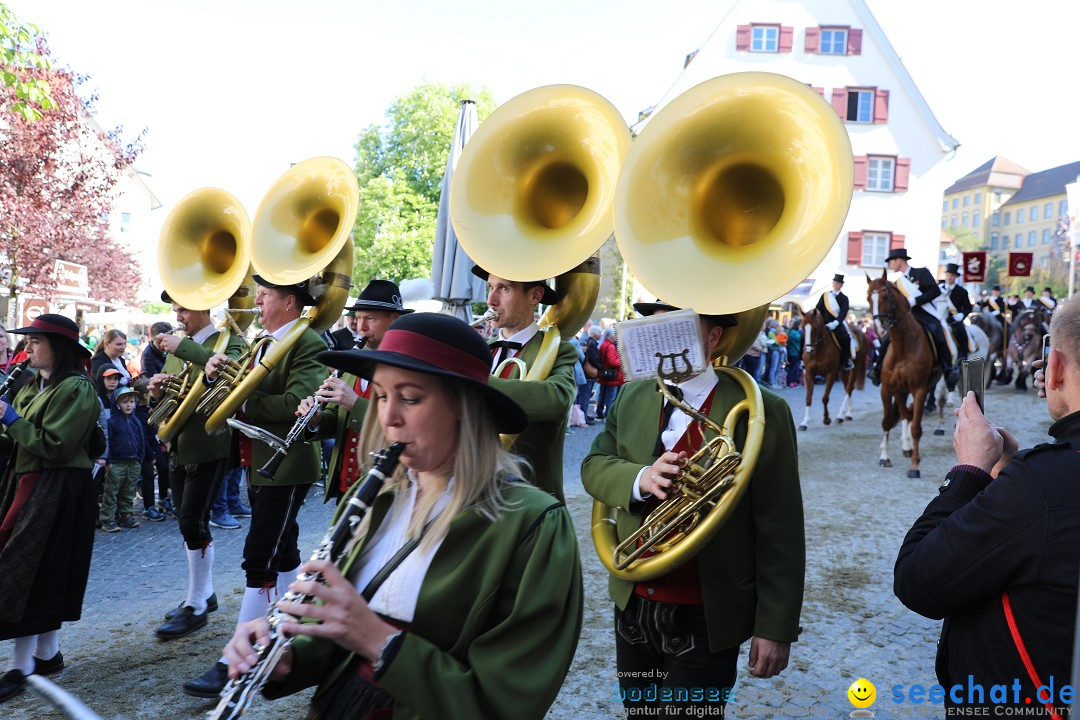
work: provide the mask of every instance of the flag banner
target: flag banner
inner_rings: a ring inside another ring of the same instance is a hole
[[[1009,276],[1030,276],[1032,268],[1033,253],[1027,252],[1009,252]]]
[[[978,283],[985,282],[987,269],[987,251],[962,252],[962,276],[964,281]]]

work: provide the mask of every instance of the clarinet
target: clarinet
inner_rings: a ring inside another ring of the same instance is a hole
[[[283,447],[277,450],[273,456],[257,471],[260,475],[268,479],[274,479],[277,471],[292,445],[304,433],[316,414],[321,410],[322,404],[319,400],[315,399],[312,406],[305,415],[298,418],[284,440]],[[350,350],[362,350],[367,342],[367,337],[361,336]],[[330,373],[329,378],[339,377],[341,370],[335,369]]]
[[[271,606],[267,613],[270,641],[264,646],[256,644],[257,662],[250,670],[230,681],[222,691],[220,703],[209,716],[210,720],[235,720],[244,714],[257,694],[268,680],[274,668],[294,640],[280,632],[281,623],[298,618],[277,609],[278,602],[284,601],[311,604],[315,596],[299,594],[289,591]],[[355,533],[386,479],[392,474],[405,447],[404,443],[395,443],[374,454],[375,462],[356,494],[345,503],[340,518],[328,531],[320,545],[312,556],[311,560],[329,560],[339,567],[350,556],[348,551],[356,540]],[[321,573],[305,572],[298,575],[298,580],[322,582]]]
[[[10,399],[8,396],[15,384],[31,362],[28,358],[12,368],[6,378],[0,386],[0,400],[10,403]]]

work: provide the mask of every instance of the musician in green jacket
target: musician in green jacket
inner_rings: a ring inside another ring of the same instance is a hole
[[[335,443],[330,459],[324,501],[340,497],[360,477],[361,464],[357,456],[359,435],[370,398],[370,386],[367,380],[345,372],[341,377],[328,377],[314,396],[305,398],[295,412],[298,417],[306,416],[316,399],[326,406],[317,412],[307,427],[307,440],[334,438]],[[375,350],[392,322],[402,315],[414,312],[404,307],[398,286],[391,281],[377,279],[371,281],[360,294],[356,303],[346,310],[355,314],[363,350]]]
[[[271,447],[234,431],[232,457],[246,472],[252,511],[242,566],[246,576],[246,586],[239,613],[239,623],[265,615],[269,604],[295,576],[301,560],[298,539],[297,514],[311,486],[321,475],[320,447],[312,443],[294,443],[271,481],[257,472],[275,453]],[[314,393],[326,376],[326,368],[315,356],[327,347],[319,334],[308,326],[242,404],[240,414],[246,422],[285,438],[294,423],[296,409],[301,399]],[[257,351],[251,363],[259,363],[275,342],[280,342],[298,322],[304,307],[316,302],[308,291],[309,281],[293,285],[276,285],[255,274],[254,279],[258,286],[255,303],[260,310],[259,322],[271,340]],[[227,667],[220,661],[206,672],[184,684],[183,692],[200,697],[216,697],[226,682]],[[218,353],[206,365],[206,376],[214,383],[227,357]]]
[[[506,367],[492,378],[492,385],[513,398],[525,411],[529,419],[528,428],[516,438],[510,450],[527,460],[526,478],[561,500],[563,499],[563,447],[568,416],[577,391],[574,375],[577,354],[572,345],[564,340],[559,343],[555,363],[547,377],[539,381],[524,381],[517,366]],[[471,272],[487,282],[489,292],[487,305],[499,314],[492,324],[499,332],[489,343],[492,354],[492,375],[506,358],[519,358],[530,368],[538,357],[544,337],[536,321],[536,306],[541,303],[551,305],[559,301],[559,296],[545,281],[515,282],[491,274],[475,265]]]
[[[748,668],[752,676],[769,678],[786,668],[791,643],[797,639],[803,590],[805,553],[796,441],[790,409],[782,398],[762,389],[765,420],[763,445],[745,494],[721,528],[689,562],[653,580],[635,583],[609,576],[609,593],[616,606],[616,646],[620,688],[627,710],[642,712],[641,700],[686,688],[706,688],[702,704],[719,713],[734,684],[740,644],[752,637]],[[702,424],[679,408],[670,408],[652,380],[625,384],[582,466],[582,483],[593,497],[616,510],[618,540],[630,536],[671,489],[672,481],[682,468],[676,463],[702,446]],[[728,411],[746,396],[732,378],[711,368],[677,384],[684,403],[722,427]],[[706,358],[710,356],[725,331],[737,323],[736,315],[701,316]],[[687,716],[689,703],[675,703],[661,711],[675,717]],[[644,315],[674,308],[664,303],[634,305]],[[735,426],[735,445],[742,449],[747,429],[745,417]]]
[[[520,480],[517,459],[503,450],[497,433],[520,433],[527,420],[521,408],[489,383],[490,354],[476,332],[454,317],[418,312],[395,321],[376,352],[325,352],[326,362],[372,380],[375,390],[361,445],[365,453],[393,442],[406,443],[400,461],[406,471],[393,473],[359,530],[365,540],[337,564],[326,560],[308,561],[303,571],[322,574],[327,584],[296,581],[290,590],[315,596],[319,603],[280,602],[278,608],[306,621],[284,623],[279,630],[297,637],[275,668],[265,694],[272,698],[318,684],[310,717],[325,720],[378,717],[410,718],[540,720],[554,700],[568,670],[582,623],[582,586],[576,540],[569,514],[561,502]],[[261,618],[239,628],[225,651],[233,675],[250,670],[257,659],[250,641],[269,643],[267,620]],[[412,550],[400,560],[402,544]],[[385,583],[372,582],[387,572]]]
[[[180,531],[184,540],[188,571],[188,589],[185,599],[175,608],[166,613],[164,623],[157,628],[156,635],[165,640],[186,636],[206,624],[208,613],[217,610],[218,604],[212,577],[215,550],[209,524],[211,498],[230,467],[228,461],[230,447],[228,434],[209,435],[205,429],[205,418],[194,413],[179,430],[169,445],[169,481]],[[233,359],[239,358],[247,347],[244,339],[231,334],[225,339],[211,321],[209,308],[197,309],[187,308],[172,300],[167,293],[162,293],[162,300],[171,303],[179,326],[187,336],[183,338],[170,334],[160,334],[154,339],[167,356],[161,372],[150,377],[149,389],[152,406],[163,400],[166,380],[182,372],[186,363],[191,363],[190,380],[198,378],[208,360],[224,345],[223,353]]]

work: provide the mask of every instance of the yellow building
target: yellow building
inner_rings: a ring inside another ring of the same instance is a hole
[[[990,250],[990,239],[1000,233],[998,226],[1000,222],[999,209],[1020,190],[1025,177],[1031,174],[1028,170],[999,155],[958,180],[945,190],[942,209],[941,229],[959,232],[969,231],[974,233],[980,244]],[[957,262],[954,258],[947,262]]]

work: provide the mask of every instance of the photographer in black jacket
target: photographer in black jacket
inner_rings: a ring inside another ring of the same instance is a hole
[[[925,617],[944,618],[936,665],[947,708],[1004,705],[1032,708],[1052,700],[1059,710],[1073,699],[1060,696],[1062,686],[1070,684],[1080,562],[1080,300],[1064,302],[1053,318],[1045,388],[1050,416],[1056,421],[1048,430],[1055,441],[1017,452],[1015,439],[984,417],[971,393],[963,400],[954,437],[957,463],[947,475],[939,493],[909,531],[900,550],[894,572],[894,592],[905,605]],[[1021,644],[1031,659],[1030,671],[1021,658]],[[969,694],[970,684],[981,685],[982,691]],[[963,692],[949,694],[953,685],[963,685]]]

